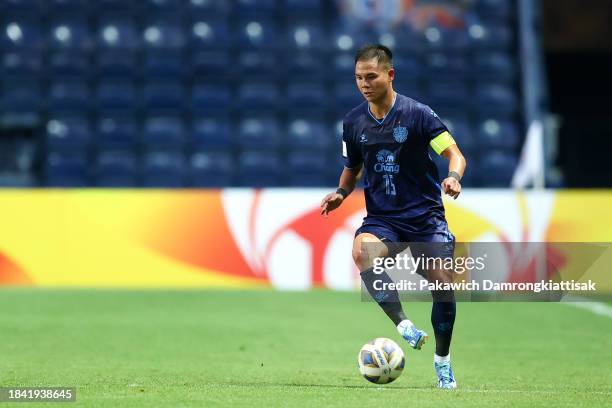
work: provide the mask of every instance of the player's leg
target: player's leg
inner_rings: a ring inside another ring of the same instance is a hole
[[[374,260],[377,258],[383,258],[389,256],[389,247],[383,240],[390,241],[384,236],[386,231],[360,232],[366,229],[362,227],[358,232],[354,241],[353,248],[353,258],[357,266],[360,271],[360,275],[364,285],[372,297],[379,305],[396,326],[401,335],[406,339],[413,348],[420,349],[429,337],[424,331],[417,329],[411,321],[407,319],[402,307],[397,290],[388,288],[383,285],[393,283],[393,281],[386,272],[378,273],[374,273]]]
[[[456,304],[453,290],[431,290],[432,302],[431,322],[434,330],[436,349],[434,356],[434,366],[438,379],[440,388],[456,388],[456,383],[450,361],[450,348],[456,314]],[[428,239],[428,256],[439,259],[445,259],[454,256],[454,237],[448,232],[433,235]],[[453,281],[454,271],[442,268],[440,263],[433,263],[435,265],[424,272],[429,283],[449,283]]]

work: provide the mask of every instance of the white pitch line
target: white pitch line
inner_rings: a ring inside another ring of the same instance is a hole
[[[600,302],[586,301],[569,301],[565,302],[560,302],[563,304],[574,307],[584,309],[596,314],[610,318],[612,318],[612,306],[605,303]]]

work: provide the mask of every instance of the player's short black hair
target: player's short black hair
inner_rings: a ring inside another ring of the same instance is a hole
[[[393,56],[391,50],[387,47],[383,45],[379,44],[366,44],[360,48],[357,52],[355,56],[355,65],[359,61],[363,61],[372,59],[376,58],[379,65],[384,65],[389,68],[393,68]]]

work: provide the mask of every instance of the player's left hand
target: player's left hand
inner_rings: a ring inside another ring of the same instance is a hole
[[[452,177],[447,177],[449,178],[444,179],[441,185],[442,189],[443,189],[444,193],[448,195],[454,199],[457,199],[460,194],[461,190],[461,184],[456,178]]]

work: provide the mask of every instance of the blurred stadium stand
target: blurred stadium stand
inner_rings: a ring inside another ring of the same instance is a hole
[[[471,0],[460,27],[447,27],[432,20],[420,31],[402,23],[385,31],[362,25],[357,32],[339,13],[336,2],[319,0],[96,0],[2,0],[0,7],[1,96],[0,103],[0,186],[196,187],[253,186],[334,186],[340,172],[337,123],[347,111],[362,101],[353,80],[353,52],[364,42],[381,42],[394,48],[396,59],[396,91],[430,104],[446,121],[469,160],[467,187],[508,186],[516,164],[525,126],[521,111],[515,0]],[[433,157],[444,175],[447,170],[441,158]]]

